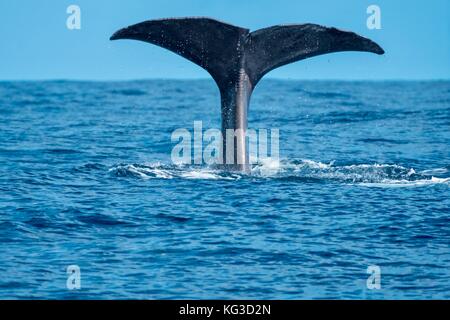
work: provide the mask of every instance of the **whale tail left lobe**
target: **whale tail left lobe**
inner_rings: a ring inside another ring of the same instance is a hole
[[[138,40],[154,44],[167,49],[193,62],[208,71],[221,89],[230,79],[234,75],[238,72],[239,67],[238,48],[244,41],[250,30],[227,24],[213,19],[200,17],[198,18],[176,18],[152,20],[136,24],[120,30],[113,34],[110,39],[112,40],[121,39],[129,39]]]

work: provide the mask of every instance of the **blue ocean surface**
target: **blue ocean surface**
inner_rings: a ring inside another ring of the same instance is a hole
[[[202,120],[204,130],[220,127],[219,93],[212,80],[150,80],[122,82],[76,82],[70,81],[0,82],[0,299],[361,299],[409,299],[450,298],[450,81],[403,82],[288,81],[264,80],[255,90],[249,112],[249,128],[280,129],[280,165],[264,162],[254,164],[250,173],[227,172],[204,165],[176,165],[171,162],[172,132],[180,127],[193,131],[193,121]],[[80,267],[81,288],[73,291],[67,288],[69,264]],[[380,267],[380,289],[371,289],[367,285],[370,265]]]

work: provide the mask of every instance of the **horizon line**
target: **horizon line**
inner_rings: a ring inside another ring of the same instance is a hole
[[[138,78],[116,79],[99,79],[77,78],[47,78],[13,79],[0,79],[0,82],[124,82],[147,81],[201,81],[210,80],[215,81],[209,77],[187,78],[160,78],[156,77],[154,78]],[[402,78],[381,78],[377,79],[357,78],[353,79],[339,78],[285,78],[267,77],[269,78],[264,78],[260,81],[270,80],[268,81],[303,81],[308,82],[323,81],[358,82],[432,82],[445,82],[450,81],[450,78],[408,78],[410,79]]]

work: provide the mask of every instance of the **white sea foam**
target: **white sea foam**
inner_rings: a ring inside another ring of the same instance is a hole
[[[212,180],[220,179],[220,176],[217,175],[212,172],[199,170],[195,170],[193,171],[188,171],[181,173],[180,177],[181,177],[189,179],[214,179]]]
[[[280,162],[278,159],[267,158],[265,159],[261,159],[257,164],[252,166],[251,170],[251,174],[254,175],[264,177],[276,176],[280,172],[281,168],[282,170]]]
[[[414,168],[408,168],[394,164],[361,164],[337,165],[333,162],[327,163],[307,159],[294,161],[266,159],[252,166],[251,173],[228,172],[209,167],[166,165],[159,163],[148,163],[143,165],[135,164],[120,164],[109,169],[110,173],[119,176],[130,176],[145,179],[172,179],[176,178],[183,179],[214,180],[235,180],[243,178],[256,179],[294,179],[298,181],[319,181],[357,185],[368,187],[398,187],[427,186],[437,184],[450,184],[450,177],[437,177],[427,174],[446,173],[441,168],[426,170],[417,173]]]

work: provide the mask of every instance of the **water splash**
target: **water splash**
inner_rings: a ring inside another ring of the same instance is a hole
[[[337,165],[333,162],[325,163],[305,159],[303,160],[284,160],[280,161],[268,160],[262,161],[253,165],[250,173],[230,172],[217,169],[211,167],[180,165],[171,165],[158,163],[142,164],[120,164],[110,168],[109,173],[118,177],[131,177],[143,179],[192,179],[215,180],[261,179],[324,183],[356,184],[371,187],[390,187],[423,186],[438,184],[450,185],[450,177],[434,177],[435,174],[445,175],[448,171],[441,168],[425,170],[418,173],[414,168],[408,168],[394,164],[361,164]]]

